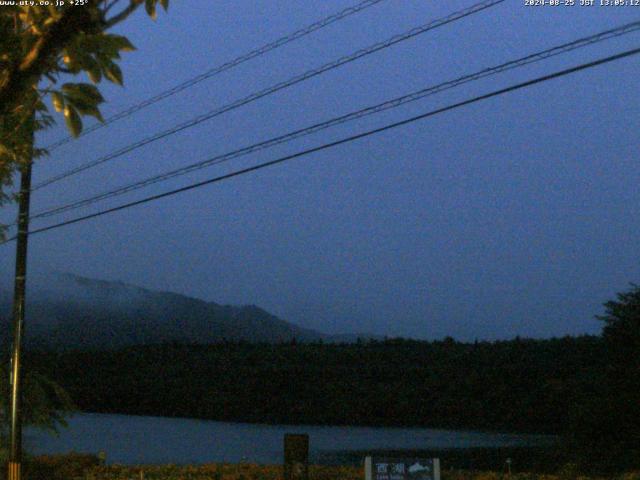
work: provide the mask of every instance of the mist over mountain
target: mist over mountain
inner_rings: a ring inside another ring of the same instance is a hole
[[[166,343],[190,343],[207,344],[226,340],[277,343],[291,341],[354,341],[357,335],[328,335],[287,322],[254,305],[238,306],[222,305],[170,292],[158,292],[127,284],[86,278],[71,274],[38,274],[30,276],[27,292],[25,343],[27,348],[44,350],[95,349],[109,349],[127,346]],[[5,325],[9,324],[12,294],[8,284],[0,285],[0,314]],[[11,329],[2,328],[2,343],[8,342]]]

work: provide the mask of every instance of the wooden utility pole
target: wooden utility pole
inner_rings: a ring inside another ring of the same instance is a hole
[[[10,448],[8,466],[8,480],[21,480],[22,448],[21,381],[21,351],[24,322],[26,283],[28,234],[32,163],[32,155],[30,155],[26,163],[21,169],[21,178],[19,199],[18,228],[17,237],[13,308],[13,344],[11,357],[10,378],[11,397],[10,402]],[[33,136],[30,149],[33,150]]]

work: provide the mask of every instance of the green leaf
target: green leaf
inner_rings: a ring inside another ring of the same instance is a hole
[[[128,38],[120,35],[110,34],[108,36],[107,34],[108,42],[111,44],[119,51],[135,51],[136,49],[134,45],[130,42]]]
[[[107,62],[109,63],[103,64],[103,68],[104,76],[111,81],[121,86],[123,85],[123,78],[121,70],[118,65],[112,62]]]
[[[98,82],[101,77],[100,68],[99,64],[95,58],[90,54],[84,52],[79,56],[79,60],[78,62],[81,68],[87,72],[90,78],[93,82],[92,74],[95,78],[95,71],[97,73]]]
[[[64,50],[63,55],[63,61],[67,69],[68,69],[73,73],[79,73],[81,70],[81,66],[78,60],[79,55],[77,50],[71,45]]]
[[[76,38],[76,43],[78,44],[79,48],[86,52],[97,53],[95,52],[99,51],[104,38],[105,34],[88,34],[80,33]]]
[[[145,8],[149,16],[154,20],[156,20],[157,16],[156,7],[156,1],[158,0],[146,0],[145,3]]]
[[[52,102],[54,107],[57,112],[62,112],[65,106],[64,98],[62,94],[59,92],[55,91],[51,93]]]
[[[99,121],[104,122],[104,120],[98,108],[95,104],[86,103],[81,100],[75,99],[67,99],[67,103],[71,105],[78,112],[83,115],[87,115],[92,116],[99,120]]]
[[[64,115],[66,124],[71,133],[73,137],[78,137],[82,129],[82,122],[80,117],[78,113],[74,108],[67,104],[64,109]]]
[[[79,99],[85,102],[97,105],[98,104],[104,102],[104,98],[100,93],[96,86],[84,83],[65,83],[61,88],[66,97]]]
[[[102,61],[116,59],[120,59],[119,49],[119,45],[120,45],[118,41],[112,41],[109,35],[102,35],[98,37],[99,41],[96,48],[95,53],[98,61]]]
[[[48,150],[41,148],[34,148],[32,152],[33,159],[38,158],[47,157],[50,155],[49,154]]]
[[[160,3],[165,11],[165,12],[168,11],[169,0],[159,0]]]
[[[62,86],[66,103],[71,105],[76,111],[83,115],[89,115],[94,117],[103,122],[104,120],[97,106],[104,101],[104,99],[97,88],[93,85],[82,83],[67,83]]]
[[[48,109],[45,104],[41,99],[38,99],[35,106],[35,110],[39,112],[48,112]]]
[[[96,84],[100,82],[102,78],[102,74],[101,71],[100,66],[96,63],[95,67],[88,68],[86,71],[89,78],[92,82]]]

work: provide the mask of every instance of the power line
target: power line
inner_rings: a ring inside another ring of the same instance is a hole
[[[145,138],[111,153],[43,181],[33,187],[32,192],[101,164],[119,157],[146,145],[174,134],[257,100],[359,59],[434,29],[456,21],[501,3],[506,0],[486,0],[472,6],[405,32],[394,36],[387,40],[362,49],[317,68],[296,76],[223,106],[166,130]]]
[[[98,123],[83,130],[80,136],[84,136],[129,116],[164,99],[176,94],[201,82],[246,62],[308,35],[323,28],[362,11],[385,0],[366,0],[322,19],[294,32],[233,59],[187,80],[171,88],[131,106],[109,117],[102,123]],[[73,140],[73,136],[67,136],[45,147],[50,152]]]
[[[153,176],[137,182],[125,185],[109,191],[68,204],[43,211],[31,216],[31,220],[47,217],[87,206],[102,200],[119,196],[162,181],[215,165],[309,135],[331,127],[394,108],[483,78],[527,65],[613,38],[628,34],[640,30],[640,21],[636,21],[564,44],[538,52],[495,66],[445,82],[365,108],[276,137],[186,166]]]
[[[31,231],[30,234],[37,234],[80,222],[118,211],[122,210],[211,184],[258,170],[344,144],[421,120],[468,105],[537,84],[635,55],[640,54],[640,47],[586,63],[504,88],[422,114],[400,121],[354,135],[263,163],[166,192],[83,216]],[[2,244],[15,240],[15,236],[1,243]]]

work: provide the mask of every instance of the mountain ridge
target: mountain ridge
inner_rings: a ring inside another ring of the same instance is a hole
[[[253,304],[237,306],[220,304],[169,291],[156,291],[135,285],[90,278],[68,273],[55,273],[39,279],[27,291],[25,347],[36,350],[112,349],[135,345],[146,345],[164,343],[182,343],[205,344],[226,341],[245,341],[258,343],[309,342],[321,341],[334,342],[352,342],[360,338],[372,338],[372,335],[330,335],[286,321]],[[6,289],[0,292],[0,310],[8,320],[12,297]],[[4,343],[9,341],[6,328],[1,338]]]

